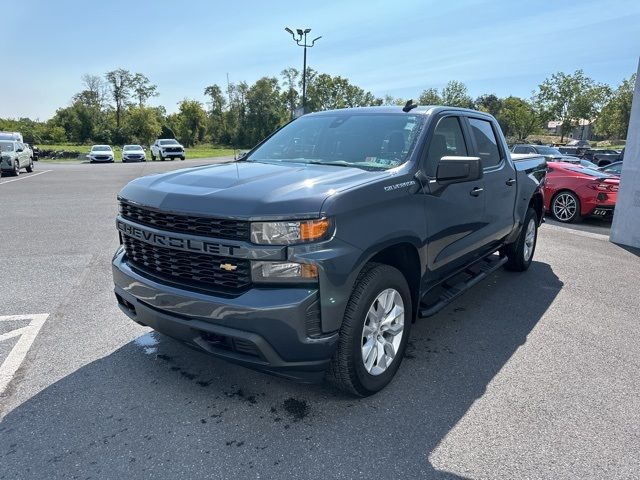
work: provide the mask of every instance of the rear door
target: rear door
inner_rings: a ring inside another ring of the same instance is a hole
[[[485,196],[481,193],[484,186],[483,178],[475,181],[448,185],[446,189],[437,195],[425,193],[425,212],[428,232],[427,265],[428,271],[433,272],[432,281],[446,276],[449,272],[467,263],[484,241],[483,227],[485,214]],[[471,146],[460,115],[455,114],[445,114],[436,120],[436,126],[431,134],[422,167],[430,182],[435,181],[436,171],[439,160],[444,156],[470,156]]]
[[[484,218],[486,225],[484,231],[486,235],[486,244],[497,243],[511,232],[514,226],[514,209],[517,189],[516,182],[516,172],[512,161],[504,147],[501,134],[496,123],[485,117],[475,117],[470,115],[466,119],[471,138],[472,150],[472,155],[480,157],[482,162],[484,179],[485,214]]]

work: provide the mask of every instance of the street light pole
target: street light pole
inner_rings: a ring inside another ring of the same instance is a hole
[[[306,92],[307,62],[307,48],[312,48],[317,40],[321,38],[321,36],[314,38],[310,44],[307,43],[307,35],[311,30],[310,28],[302,29],[296,29],[295,34],[291,28],[286,27],[285,31],[290,34],[297,45],[303,48],[303,62],[302,85],[302,105],[303,113],[306,113]]]

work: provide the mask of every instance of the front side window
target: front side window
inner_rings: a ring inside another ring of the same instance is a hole
[[[247,161],[276,163],[292,162],[308,164],[326,164],[360,168],[370,170],[384,170],[396,167],[407,161],[415,146],[418,135],[424,123],[424,115],[384,114],[343,114],[337,113],[301,117],[282,128],[246,158]]]
[[[468,156],[468,153],[461,127],[460,122],[458,117],[445,117],[438,122],[429,146],[428,155],[429,163],[433,166],[437,164],[443,156]]]
[[[474,118],[470,118],[469,121],[471,127],[471,131],[476,143],[478,155],[481,159],[483,168],[488,168],[496,166],[500,164],[501,158],[497,140],[491,124],[489,121]]]

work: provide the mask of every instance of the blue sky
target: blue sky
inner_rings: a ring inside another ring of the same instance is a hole
[[[165,105],[169,112],[175,111],[181,98],[193,98],[204,101],[203,88],[211,83],[225,85],[227,72],[231,80],[252,82],[264,75],[276,75],[290,65],[301,69],[302,51],[283,30],[285,26],[313,28],[312,36],[324,36],[309,53],[309,66],[321,72],[345,76],[354,83],[380,96],[387,94],[415,99],[424,88],[442,86],[452,78],[466,83],[472,96],[488,93],[529,97],[533,89],[551,73],[581,68],[595,80],[615,85],[636,71],[640,54],[640,2],[616,0],[496,1],[473,0],[427,1],[408,0],[382,1],[261,1],[249,0],[223,1],[19,0],[2,9],[2,46],[4,71],[0,77],[0,117],[28,117],[46,119],[80,90],[83,73],[100,74],[119,67],[146,74],[161,92],[151,103]]]

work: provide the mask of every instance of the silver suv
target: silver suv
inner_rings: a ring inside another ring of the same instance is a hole
[[[3,175],[6,174],[10,174],[15,176],[19,175],[21,168],[25,168],[27,172],[33,172],[33,160],[31,152],[22,142],[10,140],[0,140],[0,169]]]

